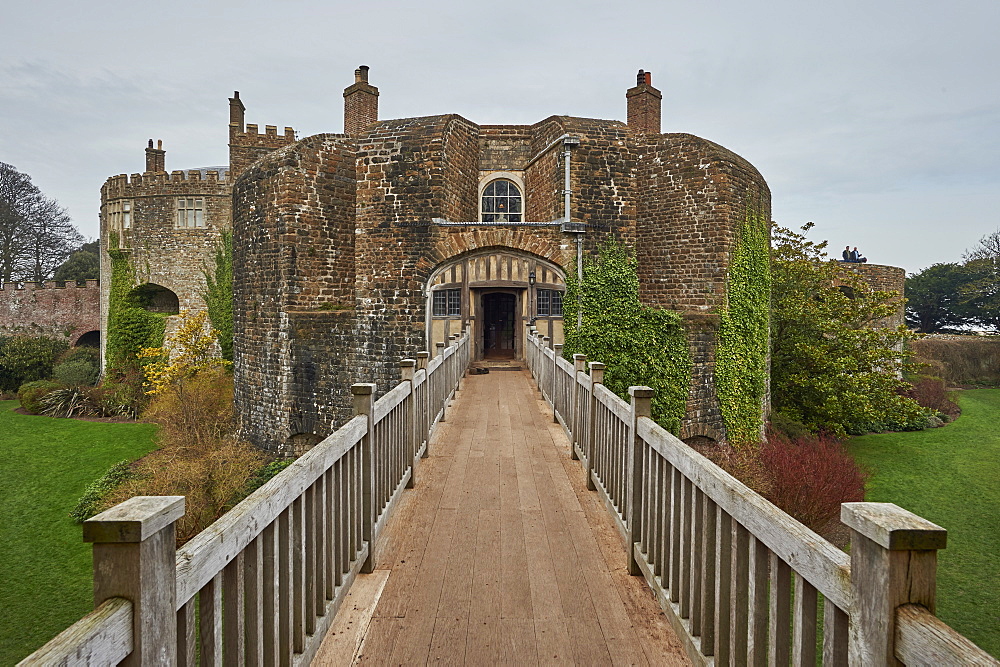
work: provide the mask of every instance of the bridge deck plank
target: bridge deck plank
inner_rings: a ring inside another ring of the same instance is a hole
[[[596,494],[585,490],[585,477],[578,463],[569,459],[569,444],[525,372],[509,372],[467,377],[420,470],[417,488],[405,492],[377,550],[376,567],[388,574],[355,662],[373,664],[688,664],[681,647],[642,578],[628,576],[623,543]],[[334,664],[323,659],[334,652],[320,650],[315,665]],[[336,623],[324,645],[337,641]]]

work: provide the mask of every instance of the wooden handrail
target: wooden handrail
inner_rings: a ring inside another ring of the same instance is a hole
[[[636,387],[643,400],[627,403],[603,386],[603,365],[580,357],[575,365],[557,357],[537,332],[529,332],[526,359],[541,392],[569,436],[573,454],[586,467],[588,487],[601,495],[630,550],[629,573],[644,575],[694,664],[750,663],[811,664],[817,661],[819,594],[823,594],[823,664],[945,664],[1000,665],[997,661],[934,616],[936,550],[944,547],[946,530],[888,503],[847,503],[842,506],[842,520],[851,530],[851,556],[841,551],[656,424],[649,416],[650,389]],[[564,394],[567,381],[573,388],[571,401]]]
[[[117,664],[133,651],[133,604],[124,598],[112,598],[104,602],[82,619],[65,630],[20,662],[18,666],[83,665]]]
[[[85,537],[95,543],[95,598],[108,601],[27,659],[26,664],[50,664],[66,660],[65,664],[116,664],[128,656],[144,665],[158,656],[166,663],[192,664],[199,653],[204,664],[219,663],[225,650],[226,662],[239,663],[252,654],[257,664],[281,663],[308,664],[358,573],[373,566],[374,543],[404,488],[416,479],[417,444],[425,445],[457,388],[469,362],[469,335],[467,331],[454,339],[421,369],[429,353],[402,362],[404,381],[373,402],[374,385],[354,385],[355,405],[365,409],[286,468],[178,550],[174,549],[175,521],[183,515],[183,497],[134,498],[86,522]]]

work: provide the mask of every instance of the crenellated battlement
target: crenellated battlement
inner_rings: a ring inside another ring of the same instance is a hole
[[[60,281],[50,280],[44,281],[12,282],[0,284],[0,292],[20,292],[37,290],[86,289],[98,290],[101,282],[97,279],[87,279],[89,280],[79,282],[73,281]]]
[[[116,175],[108,178],[101,190],[105,199],[112,198],[156,195],[161,194],[186,193],[225,194],[231,186],[228,169],[205,169],[175,170],[171,172],[151,172]]]
[[[277,126],[269,125],[265,125],[265,129],[263,133],[259,133],[259,126],[256,124],[247,124],[245,131],[240,131],[235,127],[234,135],[239,137],[244,141],[252,144],[254,142],[267,142],[275,140],[279,140],[279,136],[277,130]],[[290,143],[295,141],[295,130],[291,127],[284,127],[284,133],[280,137],[280,140]]]

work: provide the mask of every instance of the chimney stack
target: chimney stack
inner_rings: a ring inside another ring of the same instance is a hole
[[[651,73],[639,69],[637,76],[637,85],[626,92],[627,104],[627,123],[630,128],[638,132],[649,134],[660,134],[662,93],[651,85]]]
[[[355,72],[355,83],[345,89],[344,94],[345,103],[344,120],[344,129],[346,134],[357,137],[367,131],[378,119],[378,89],[368,83],[369,66],[361,65]]]
[[[162,149],[162,140],[159,140],[155,149],[153,146],[153,140],[149,139],[147,147],[145,151],[146,155],[146,172],[165,172],[165,150]]]

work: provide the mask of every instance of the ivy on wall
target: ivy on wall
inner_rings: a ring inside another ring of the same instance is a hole
[[[118,233],[111,232],[108,241],[108,253],[111,260],[111,275],[108,306],[108,321],[106,337],[106,367],[111,370],[123,370],[138,363],[138,353],[142,348],[163,346],[166,314],[147,311],[140,296],[134,290],[137,281],[134,269],[126,253],[119,248]]]
[[[678,434],[683,416],[690,378],[691,363],[689,349],[679,314],[667,310],[645,306],[639,300],[636,258],[632,252],[610,235],[599,248],[598,257],[584,259],[582,283],[578,283],[575,267],[567,276],[567,290],[564,300],[564,355],[571,360],[573,354],[586,354],[589,360],[606,363],[604,383],[613,392],[628,402],[628,386],[645,385],[653,388],[652,410],[654,419],[672,433]],[[582,306],[582,325],[577,327],[578,303]]]
[[[769,222],[758,201],[748,205],[745,217],[736,235],[730,258],[727,292],[727,305],[719,311],[720,325],[716,355],[715,376],[716,390],[726,428],[728,444],[738,446],[761,441],[763,402],[767,391],[770,299],[771,292]]]
[[[206,287],[202,294],[207,307],[208,316],[216,333],[222,356],[227,361],[233,361],[233,249],[232,245],[233,237],[231,230],[223,230],[215,249],[214,270],[203,269]]]

